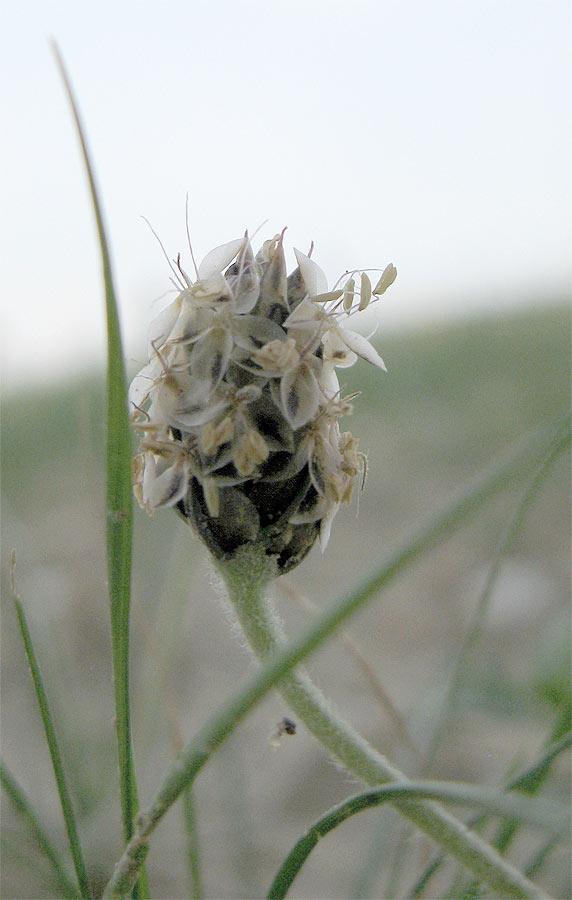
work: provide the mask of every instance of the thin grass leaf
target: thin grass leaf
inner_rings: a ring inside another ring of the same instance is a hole
[[[564,808],[555,812],[554,804],[527,801],[523,798],[504,794],[467,784],[442,782],[421,782],[384,785],[379,788],[356,795],[331,810],[318,820],[296,844],[286,859],[273,882],[268,894],[268,900],[281,900],[285,897],[295,878],[316,844],[328,833],[355,814],[406,795],[460,805],[483,806],[488,813],[518,820],[530,826],[544,828],[555,834],[560,834],[568,821],[569,811]]]
[[[441,741],[449,733],[449,725],[455,711],[458,696],[465,680],[470,653],[479,639],[488,611],[493,591],[503,563],[522,527],[526,515],[537,493],[544,484],[552,466],[569,441],[569,423],[563,423],[562,428],[557,430],[541,461],[535,469],[518,506],[500,543],[493,561],[472,622],[468,630],[456,660],[451,678],[436,725],[424,768],[426,773],[438,751]]]
[[[572,746],[572,732],[568,732],[559,739],[550,744],[540,758],[524,771],[507,783],[505,790],[520,790],[524,787],[524,792],[531,794],[529,788],[534,784],[540,787],[540,781],[547,776],[551,765],[560,754]],[[441,852],[432,860],[416,882],[408,896],[410,900],[414,900],[423,895],[427,884],[430,879],[441,867],[446,860],[446,856]],[[487,819],[487,815],[480,814],[469,821],[467,826],[473,829],[480,828]]]
[[[364,860],[358,869],[351,895],[354,900],[368,900],[376,895],[376,885],[380,872],[388,862],[388,852],[397,816],[393,810],[382,809],[373,830],[373,835]],[[392,816],[388,814],[393,812]]]
[[[192,900],[200,900],[204,895],[202,884],[199,845],[198,841],[197,822],[195,807],[192,789],[189,785],[183,792],[183,812],[185,828],[187,857],[190,885],[190,893],[189,895]]]
[[[70,104],[81,147],[97,227],[105,290],[108,358],[107,379],[106,502],[106,523],[108,578],[110,604],[115,701],[115,720],[117,735],[123,827],[126,840],[133,834],[133,821],[138,808],[138,803],[131,740],[129,681],[130,591],[131,579],[133,506],[131,464],[132,449],[127,397],[127,387],[117,306],[108,242],[94,172],[78,107],[64,63],[56,44],[52,41],[52,47]],[[148,892],[145,882],[138,885],[142,896],[147,896]]]
[[[525,871],[526,875],[531,878],[535,877],[544,864],[548,856],[559,842],[559,838],[555,836],[546,841],[545,843],[534,855],[526,866]]]
[[[570,747],[572,742],[571,732],[551,746],[542,759],[531,767],[510,786],[515,790],[531,797],[536,795],[545,781],[555,758],[564,750]],[[501,854],[505,854],[514,840],[521,824],[517,819],[512,818],[501,823],[491,843]],[[469,884],[468,891],[474,890],[474,883]]]
[[[404,868],[410,860],[411,845],[415,832],[411,822],[402,818],[399,822],[396,830],[398,829],[397,836],[391,849],[391,858],[387,870],[386,886],[382,892],[382,896],[387,897],[397,897],[399,893],[399,889],[400,879]]]
[[[52,843],[46,830],[39,820],[34,808],[15,778],[4,764],[0,764],[0,781],[17,812],[24,820],[40,849],[43,853],[51,866],[54,883],[66,900],[75,900],[78,896],[78,890],[76,886],[70,879],[58,851]]]
[[[425,889],[429,881],[432,877],[441,867],[445,859],[445,855],[441,853],[432,860],[415,883],[409,896],[409,900],[415,900],[425,894]]]
[[[457,697],[465,677],[468,658],[480,635],[490,603],[493,590],[502,565],[522,526],[526,514],[535,496],[546,480],[552,465],[569,442],[569,425],[564,421],[561,428],[557,428],[544,456],[536,467],[500,544],[493,562],[474,617],[457,658],[450,683],[429,750],[425,770],[429,767],[437,752],[441,739],[447,732],[449,723],[454,715]],[[438,871],[446,858],[441,853],[430,863],[414,886],[410,898],[418,897],[422,894],[430,878]],[[501,852],[505,852],[518,830],[518,822],[508,822],[503,824],[499,830],[494,846]],[[480,816],[471,823],[472,827],[479,827],[486,817]],[[552,761],[545,758],[542,765],[546,775]],[[509,789],[524,790],[519,784],[510,783]],[[475,881],[465,888],[470,892],[475,889]],[[454,893],[459,893],[459,889],[455,886]]]
[[[50,755],[63,815],[74,867],[79,887],[80,897],[90,898],[90,890],[72,803],[68,788],[54,725],[38,663],[21,600],[16,591],[14,582],[15,552],[12,550],[10,591],[16,612],[38,704]],[[15,781],[10,786],[15,787]]]
[[[540,759],[532,765],[523,773],[509,782],[509,789],[519,790],[523,792],[531,795],[535,793],[544,781],[553,763],[562,752],[572,747],[572,730],[568,732],[548,746]]]
[[[77,900],[79,893],[71,881],[68,888],[58,881],[56,874],[46,861],[45,857],[39,853],[35,844],[31,840],[29,848],[23,845],[23,839],[27,838],[15,830],[7,833],[5,828],[0,837],[0,858],[4,866],[3,879],[6,884],[11,875],[6,874],[6,868],[13,864],[18,864],[19,871],[51,891],[50,897],[67,900]],[[73,888],[73,893],[69,894],[69,887]]]
[[[559,417],[557,425],[541,426],[533,429],[513,448],[454,499],[409,536],[397,551],[384,560],[377,570],[354,591],[329,607],[296,639],[272,653],[243,689],[223,705],[183,750],[167,772],[152,804],[140,814],[137,833],[125,849],[105,890],[104,898],[124,897],[144,860],[150,835],[187,785],[191,784],[210,757],[246,715],[277,682],[330,637],[351,615],[364,608],[377,593],[438,542],[450,534],[480,508],[486,500],[514,478],[522,476],[552,441],[556,430],[560,430],[563,421]]]

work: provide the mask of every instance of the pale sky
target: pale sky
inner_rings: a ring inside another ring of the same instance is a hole
[[[346,268],[398,266],[398,280],[378,304],[380,346],[385,328],[437,321],[453,315],[564,298],[569,290],[570,212],[570,99],[571,4],[562,0],[379,0],[270,2],[266,0],[152,0],[23,0],[2,6],[2,78],[4,135],[0,148],[2,180],[2,347],[5,384],[53,380],[104,362],[103,293],[94,227],[76,134],[47,40],[54,35],[67,62],[88,133],[112,247],[127,357],[144,361],[146,326],[165,304],[170,274],[158,244],[141,217],[149,218],[172,258],[180,251],[190,270],[185,229],[185,195],[189,194],[191,234],[196,257],[268,221],[260,233],[260,241],[288,226],[286,245],[304,250],[315,241],[314,257],[333,283]]]

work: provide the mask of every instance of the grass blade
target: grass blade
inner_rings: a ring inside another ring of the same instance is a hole
[[[424,768],[425,773],[435,758],[441,741],[446,734],[455,711],[457,698],[465,680],[468,661],[481,633],[489,607],[494,588],[503,563],[520,531],[527,513],[537,493],[543,485],[550,471],[551,467],[567,444],[569,431],[564,423],[562,429],[556,431],[553,439],[527,485],[521,499],[496,552],[472,622],[468,630],[456,660],[451,678],[436,725]]]
[[[569,732],[560,739],[554,742],[547,750],[541,759],[510,784],[511,789],[532,797],[536,795],[546,780],[553,762],[560,753],[572,745],[572,734]],[[518,832],[521,822],[515,818],[509,818],[500,824],[494,837],[490,843],[503,855],[507,852]],[[474,890],[475,884],[471,881],[465,892],[470,896]]]
[[[558,838],[554,836],[547,841],[541,848],[531,859],[525,868],[525,874],[530,878],[534,878],[543,865],[545,861],[558,842]]]
[[[82,899],[90,897],[90,891],[71,799],[68,788],[54,725],[39,667],[21,600],[16,591],[14,582],[15,552],[12,550],[10,591],[15,608],[43,724],[52,764],[74,866]],[[16,782],[7,782],[13,788]],[[10,796],[17,797],[14,791]]]
[[[554,760],[563,752],[572,746],[572,732],[568,732],[560,738],[549,745],[541,757],[522,773],[511,780],[506,785],[505,790],[518,790],[529,794],[533,794],[532,787],[538,788],[547,775]],[[447,858],[441,852],[432,860],[416,882],[409,895],[410,900],[417,898],[424,895],[426,885],[430,879],[441,867]],[[480,814],[472,819],[468,824],[470,828],[479,828],[486,819],[486,814]],[[527,877],[532,877],[527,871]],[[550,844],[552,847],[552,838]]]
[[[332,809],[316,822],[296,844],[286,859],[273,882],[268,894],[268,900],[282,900],[286,895],[300,869],[317,843],[328,833],[355,814],[405,795],[461,805],[476,805],[484,807],[489,814],[498,815],[548,830],[554,834],[559,834],[564,830],[570,812],[564,808],[556,813],[553,804],[546,802],[541,805],[537,801],[533,803],[523,798],[460,783],[419,781],[391,784],[356,795]]]
[[[41,850],[49,862],[52,868],[54,883],[66,900],[75,900],[78,895],[77,887],[69,878],[64,865],[57,850],[52,843],[46,830],[41,824],[29,800],[16,780],[4,764],[0,764],[0,782],[19,815],[23,818]]]
[[[183,796],[183,813],[185,829],[187,858],[190,884],[190,897],[194,900],[200,900],[204,896],[202,883],[196,813],[192,787],[188,786],[184,791]]]
[[[53,42],[52,46],[72,111],[80,143],[97,226],[105,292],[108,355],[107,384],[106,497],[106,523],[108,578],[110,603],[116,722],[124,837],[129,840],[133,832],[133,820],[138,807],[131,738],[129,683],[129,633],[133,509],[131,467],[132,446],[127,399],[127,385],[117,307],[109,249],[95,178],[84,130],[69,78],[57,46]],[[143,885],[139,885],[143,893],[148,893]]]

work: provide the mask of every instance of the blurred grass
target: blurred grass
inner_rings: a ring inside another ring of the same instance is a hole
[[[321,602],[338,595],[376,561],[379,545],[386,546],[532,425],[551,420],[570,405],[570,311],[561,305],[549,307],[400,334],[380,335],[378,345],[390,372],[385,376],[363,363],[338,373],[347,390],[363,392],[348,423],[368,455],[368,481],[358,522],[349,511],[338,518],[327,555],[314,551],[292,580],[299,589]],[[54,692],[54,714],[62,724],[62,745],[82,819],[80,826],[94,885],[101,883],[121,844],[113,743],[109,629],[106,609],[104,518],[104,375],[87,375],[60,387],[12,392],[3,399],[2,457],[3,547],[18,549],[19,589],[37,636],[39,659]],[[506,590],[516,592],[518,603],[500,611],[476,654],[461,717],[433,773],[437,777],[494,778],[539,749],[556,716],[569,717],[569,647],[567,642],[570,553],[569,468],[561,459],[539,497],[516,546]],[[171,753],[168,742],[155,739],[167,719],[189,737],[249,668],[216,605],[205,601],[214,594],[201,549],[174,515],[167,513],[150,519],[137,513],[134,567],[134,697],[135,751],[142,778],[142,801],[148,797]],[[475,586],[508,521],[519,492],[509,493],[393,591],[354,628],[361,646],[423,747],[434,701],[470,617]],[[268,756],[267,736],[285,711],[278,701],[267,701],[233,740],[233,754],[249,782],[248,808],[271,829],[248,824],[241,838],[251,859],[253,896],[263,892],[285,853],[307,825],[327,807],[347,796],[348,786],[302,733]],[[4,612],[3,708],[6,760],[49,822],[54,798],[13,620]],[[339,645],[335,641],[314,661],[321,683],[373,741],[413,775],[411,762]],[[232,897],[237,834],[227,834],[217,759],[197,784],[195,803],[204,852],[205,895]],[[355,882],[369,843],[363,832],[350,826],[340,845],[335,837],[321,867],[300,875],[300,890],[307,896],[343,897]],[[180,829],[178,856],[160,840],[150,856],[151,889],[156,897],[186,891],[184,835]],[[35,879],[6,854],[2,897],[50,896]],[[545,887],[557,896],[569,889],[564,858]],[[291,603],[281,608],[290,632],[306,617]],[[559,771],[556,791],[568,790],[566,777]]]
[[[340,370],[340,379],[349,391],[362,390],[355,407],[362,419],[375,409],[386,428],[391,420],[411,419],[412,410],[422,411],[427,420],[434,419],[426,438],[432,438],[443,418],[457,437],[450,448],[452,460],[472,446],[475,433],[485,437],[491,452],[527,427],[552,418],[568,406],[570,383],[570,310],[559,305],[543,311],[536,310],[475,320],[452,325],[427,328],[411,334],[388,334],[377,339],[390,372],[381,378],[375,369],[362,363],[350,370]],[[103,459],[104,386],[102,378],[92,376],[62,385],[60,389],[16,391],[4,396],[2,446],[3,490],[9,498],[19,497],[23,473],[43,461],[52,465],[55,459],[65,467],[76,455],[87,435],[99,462]]]

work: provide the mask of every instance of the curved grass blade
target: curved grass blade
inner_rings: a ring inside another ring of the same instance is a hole
[[[90,896],[90,890],[71,799],[66,780],[54,725],[40,671],[26,619],[22,602],[16,591],[14,582],[15,552],[12,550],[10,591],[16,612],[44,729],[51,759],[74,867],[82,900],[87,900]],[[10,784],[14,787],[15,781]]]
[[[221,707],[184,749],[166,774],[152,804],[140,814],[137,832],[125,849],[105,890],[104,897],[112,898],[125,896],[147,853],[149,836],[186,787],[193,782],[204,765],[237,725],[257,703],[277,682],[330,637],[344,621],[366,605],[378,592],[439,541],[445,538],[480,508],[486,500],[511,480],[526,472],[554,437],[555,424],[532,429],[520,442],[454,499],[409,536],[397,551],[384,560],[377,570],[354,591],[326,609],[299,637],[280,649],[271,653],[255,675],[250,678],[245,687]],[[557,427],[561,427],[563,420],[559,417]]]
[[[32,833],[39,847],[51,865],[53,876],[54,884],[66,900],[75,900],[79,894],[76,886],[70,879],[57,850],[52,843],[46,830],[41,824],[31,803],[13,775],[9,771],[5,765],[0,763],[0,782],[18,813],[25,821],[29,829]]]
[[[460,805],[477,805],[486,808],[488,813],[518,820],[532,826],[543,828],[554,834],[560,834],[568,820],[568,811],[564,808],[555,814],[553,804],[527,801],[523,798],[501,794],[469,784],[421,781],[389,784],[354,796],[332,809],[316,822],[296,844],[287,857],[273,882],[268,894],[268,900],[282,900],[314,847],[328,833],[355,814],[403,796],[411,796]]]
[[[540,758],[523,772],[508,782],[504,790],[516,790],[530,794],[534,793],[531,789],[534,784],[537,790],[546,777],[553,762],[560,754],[572,746],[572,732],[568,732],[559,739],[550,744]],[[413,900],[424,895],[426,886],[431,877],[440,869],[446,859],[444,853],[439,853],[429,864],[414,885],[409,895],[409,900]],[[468,826],[473,829],[480,827],[487,818],[486,814],[480,814],[469,821]],[[549,845],[551,849],[552,843],[552,837]]]
[[[127,385],[117,307],[109,249],[95,178],[83,126],[68,75],[57,45],[52,41],[52,47],[72,111],[85,165],[97,227],[105,290],[108,357],[107,380],[106,503],[106,522],[108,579],[110,603],[115,702],[122,814],[125,839],[129,840],[133,832],[133,822],[138,806],[131,738],[129,683],[129,633],[133,509],[132,496],[131,457],[132,451],[127,399]],[[140,889],[146,894],[146,887],[140,884]]]
[[[511,785],[512,789],[531,797],[536,795],[547,778],[552,763],[558,754],[571,746],[572,740],[570,732],[551,746],[542,759],[531,767],[524,773]],[[521,824],[516,818],[508,818],[500,824],[491,843],[501,854],[505,854],[508,850],[516,836]],[[471,882],[466,890],[469,896],[474,889],[474,882]]]

